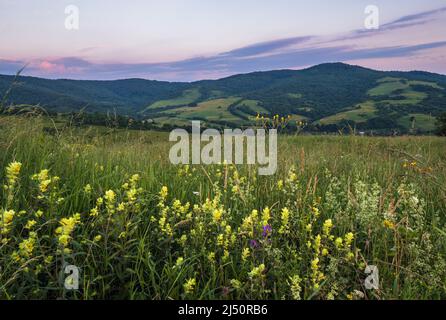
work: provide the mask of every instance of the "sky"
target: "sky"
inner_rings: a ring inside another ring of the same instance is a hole
[[[0,0],[0,74],[14,74],[26,64],[23,74],[47,78],[89,79],[104,80],[134,78],[173,81],[190,81],[222,78],[233,74],[280,69],[300,69],[325,62],[343,62],[381,70],[421,70],[446,74],[446,0],[324,0],[155,0]],[[379,9],[379,28],[367,29],[364,22],[371,14],[364,11],[370,4]],[[79,14],[67,10],[67,6],[77,8]]]

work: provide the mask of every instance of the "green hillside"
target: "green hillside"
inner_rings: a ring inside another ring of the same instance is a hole
[[[200,81],[189,83],[175,83],[134,79],[111,81],[94,81],[50,80],[23,76],[19,77],[20,84],[14,87],[8,99],[8,104],[17,105],[39,105],[51,111],[58,112],[76,111],[84,108],[89,112],[105,113],[111,111],[141,119],[150,119],[156,123],[173,125],[186,123],[192,119],[207,121],[209,126],[230,126],[247,125],[253,122],[257,114],[268,116],[277,114],[281,116],[291,116],[292,121],[303,121],[321,131],[333,131],[347,125],[363,130],[390,130],[428,132],[434,127],[435,117],[446,110],[446,76],[424,72],[383,72],[340,63],[329,63],[298,71],[286,70],[253,73],[232,76],[223,79]],[[0,76],[0,95],[7,91],[13,80],[13,76]]]

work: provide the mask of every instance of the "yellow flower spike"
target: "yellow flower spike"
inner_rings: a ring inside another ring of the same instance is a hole
[[[184,261],[184,258],[182,257],[178,257],[176,261],[175,266],[178,267],[182,265]]]
[[[383,226],[386,228],[393,230],[395,229],[395,224],[391,221],[387,219],[386,218],[383,222]]]
[[[215,254],[214,252],[210,252],[207,257],[208,261],[212,263],[216,262],[215,261]]]
[[[84,192],[88,194],[90,194],[92,190],[92,188],[90,184],[87,184],[84,188]]]
[[[319,267],[318,265],[320,260],[318,259],[320,258],[316,258],[312,260],[311,265],[311,269],[315,271],[316,269],[317,271]]]
[[[263,209],[262,214],[262,222],[263,226],[267,226],[269,223],[269,221],[271,217],[271,213],[269,207],[267,207]]]
[[[29,220],[25,226],[25,229],[32,229],[35,225],[37,222],[34,220]]]
[[[241,257],[243,262],[246,262],[249,256],[250,256],[250,252],[249,248],[244,248],[242,252],[242,256]]]
[[[165,200],[167,198],[168,194],[168,190],[167,186],[163,186],[160,192],[160,194],[161,198]]]
[[[16,214],[14,210],[10,210],[6,211],[3,211],[1,215],[0,213],[0,234],[5,235],[9,233],[10,229],[9,229],[12,223],[13,219],[15,215]]]
[[[284,234],[288,233],[289,214],[289,210],[287,208],[283,208],[281,214],[281,227],[279,228],[279,232],[280,234]]]
[[[337,248],[341,248],[343,243],[343,239],[339,237],[337,239],[336,237],[335,244]]]
[[[215,209],[213,212],[213,219],[215,223],[218,223],[221,219],[223,212],[221,209]]]
[[[310,223],[306,225],[306,230],[307,232],[311,232],[312,230],[312,224]]]
[[[328,236],[330,233],[333,226],[333,223],[331,219],[328,219],[324,222],[323,227],[323,231],[324,235]]]
[[[6,177],[8,181],[10,187],[12,187],[15,183],[20,173],[20,172],[22,165],[20,162],[11,162],[6,168]]]
[[[109,203],[114,203],[115,199],[116,199],[116,195],[114,191],[113,190],[109,190],[105,192],[105,194],[104,199]]]
[[[265,265],[264,264],[260,264],[258,267],[254,267],[248,274],[248,275],[250,278],[254,278],[263,276],[263,273],[265,269]]]
[[[351,232],[350,232],[346,234],[344,240],[346,248],[347,246],[348,248],[351,244],[354,238],[354,234]]]
[[[196,285],[196,280],[193,278],[189,278],[183,286],[185,294],[192,294],[194,292]]]

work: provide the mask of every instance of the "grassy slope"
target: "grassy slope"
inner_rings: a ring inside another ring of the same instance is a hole
[[[223,252],[215,240],[222,229],[212,222],[212,213],[199,213],[198,217],[209,219],[202,223],[206,234],[193,236],[189,225],[169,210],[169,220],[174,224],[183,221],[184,228],[175,228],[173,238],[165,237],[159,230],[159,191],[163,185],[168,186],[168,202],[178,199],[183,203],[202,204],[216,192],[212,185],[213,180],[224,190],[225,180],[218,167],[199,167],[189,176],[179,175],[177,167],[170,165],[168,160],[169,146],[167,133],[109,130],[105,128],[69,129],[57,137],[44,134],[41,127],[51,123],[0,117],[0,145],[3,151],[0,155],[0,180],[4,183],[4,168],[12,161],[21,161],[23,165],[13,202],[7,209],[25,210],[25,215],[15,218],[9,241],[0,252],[2,288],[0,298],[47,298],[220,299],[274,299],[291,298],[290,277],[301,276],[302,298],[327,299],[331,289],[336,287],[335,298],[344,300],[354,290],[361,290],[370,299],[406,299],[445,298],[444,237],[446,210],[445,197],[446,165],[444,155],[446,140],[434,137],[377,138],[314,136],[308,137],[280,136],[279,141],[279,170],[275,177],[256,177],[254,168],[239,166],[239,174],[244,182],[234,182],[229,174],[228,190],[221,199],[223,207],[233,212],[222,215],[237,236],[235,245],[230,246],[228,262],[221,261]],[[333,235],[342,236],[351,229],[354,233],[354,248],[362,249],[351,262],[347,262],[339,251],[331,248],[328,257],[320,257],[318,268],[325,273],[325,279],[319,290],[313,290],[311,283],[313,249],[307,249],[308,233],[305,226],[311,221],[314,232],[322,232],[322,224],[327,219],[333,219]],[[140,173],[139,185],[145,191],[138,199],[140,209],[130,209],[125,213],[114,213],[110,221],[104,207],[98,219],[89,217],[90,210],[106,190],[114,189],[120,197],[123,183],[134,173]],[[249,248],[249,239],[236,233],[243,218],[251,214],[252,208],[261,211],[266,205],[272,208],[273,235],[271,246],[264,244],[243,262],[241,256],[243,248]],[[44,216],[36,220],[40,245],[36,245],[27,272],[9,257],[28,233],[22,227],[38,208],[44,209]],[[51,208],[36,198],[36,184],[28,178],[42,169],[50,169],[50,174],[60,176],[60,184],[65,200]],[[75,255],[57,255],[55,230],[60,218],[70,216],[80,212],[82,224],[75,229],[70,245]],[[59,272],[62,261],[81,266],[83,280],[80,291],[66,292],[60,285]],[[380,292],[363,290],[363,262],[379,266]],[[409,209],[414,197],[424,202],[422,231],[407,231],[406,226],[419,214]],[[289,195],[278,190],[277,183],[279,179],[285,180],[290,166],[295,166],[298,179]],[[291,212],[291,234],[279,235],[281,208],[288,206]],[[397,189],[402,183],[417,186],[400,212]],[[385,229],[381,222],[388,208],[402,221],[396,230]],[[250,278],[248,274],[262,263],[266,264],[265,278]],[[198,283],[192,293],[185,295],[183,284],[194,277]],[[369,216],[377,219],[363,227],[357,219]],[[241,195],[231,193],[236,184],[248,189]],[[321,216],[313,221],[312,206],[319,206]],[[44,271],[39,279],[33,272],[41,262]],[[374,198],[371,188],[376,182],[381,195]],[[126,224],[130,223],[127,237],[118,237]],[[418,161],[415,168],[404,168],[405,161],[414,161]],[[177,242],[182,234],[188,237],[184,247]],[[216,262],[208,262],[209,252],[217,253]],[[243,287],[234,289],[231,279],[238,279]],[[54,262],[43,264],[43,257],[54,256]],[[221,287],[230,287],[229,297],[222,294]],[[184,257],[184,264],[175,267],[178,257]],[[91,184],[92,194],[85,193],[84,186]],[[99,234],[103,239],[96,244],[92,239]],[[6,207],[5,193],[1,197],[2,208]],[[433,173],[425,173],[421,170],[429,166]],[[329,257],[335,266],[329,269]],[[346,201],[354,207],[347,210]]]
[[[339,113],[332,116],[326,117],[318,121],[319,123],[324,124],[334,124],[339,122],[343,120],[349,120],[354,121],[359,123],[364,122],[371,118],[375,115],[376,109],[372,101],[368,101],[361,104],[355,109]]]
[[[173,99],[163,100],[158,101],[150,105],[147,109],[143,110],[143,112],[152,109],[165,107],[169,106],[173,106],[186,105],[192,103],[196,101],[200,98],[201,95],[198,88],[194,88],[194,89],[185,90],[181,96]]]

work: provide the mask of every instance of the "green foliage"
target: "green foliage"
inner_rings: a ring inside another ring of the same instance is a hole
[[[0,181],[3,186],[0,197],[0,298],[9,299],[358,299],[446,299],[446,209],[445,194],[446,168],[444,153],[446,141],[438,137],[375,138],[351,136],[279,136],[278,172],[275,176],[259,177],[255,166],[216,165],[212,166],[172,166],[168,159],[170,144],[166,133],[99,127],[58,126],[47,117],[31,118],[9,116],[0,118]],[[79,266],[81,279],[79,291],[67,291],[63,285],[65,263]],[[366,265],[376,265],[379,270],[379,290],[365,290]]]

